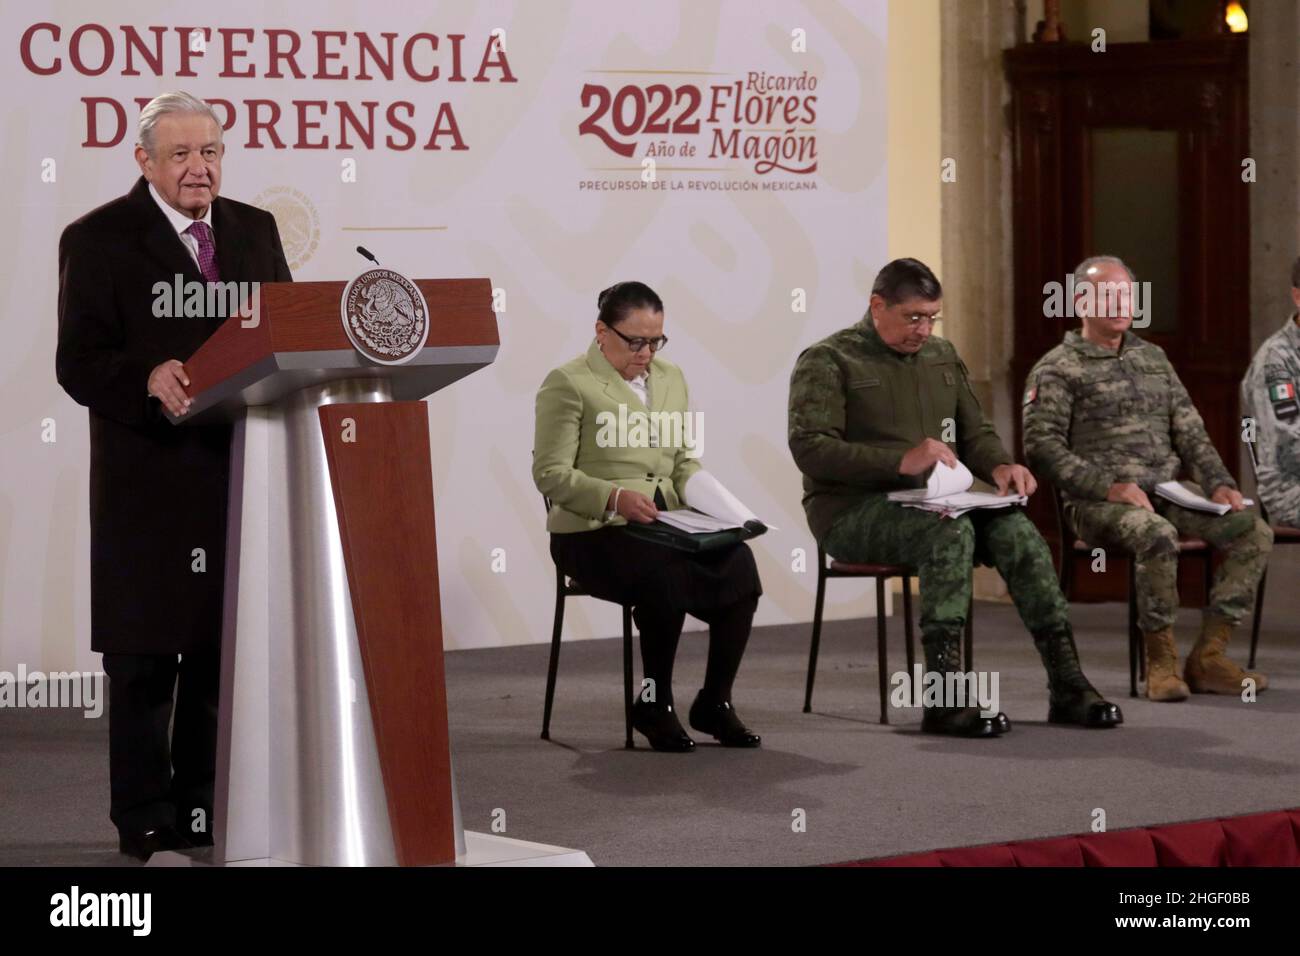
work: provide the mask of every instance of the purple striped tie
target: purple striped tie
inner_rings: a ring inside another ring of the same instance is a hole
[[[198,260],[201,272],[207,282],[216,282],[220,281],[212,230],[207,224],[201,221],[196,221],[184,231],[194,237],[198,245]]]

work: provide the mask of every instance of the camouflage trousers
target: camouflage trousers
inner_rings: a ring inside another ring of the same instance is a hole
[[[1219,552],[1223,559],[1213,577],[1207,610],[1236,625],[1253,606],[1257,585],[1266,566],[1273,538],[1272,529],[1252,510],[1216,515],[1184,509],[1152,494],[1153,513],[1139,507],[1114,502],[1070,501],[1066,506],[1067,516],[1078,537],[1093,547],[1117,550],[1135,558],[1138,624],[1145,633],[1173,626],[1179,602],[1177,589],[1178,543],[1179,534],[1203,539]]]
[[[1048,547],[1021,507],[975,511],[954,519],[889,502],[884,494],[873,494],[836,520],[821,547],[829,554],[843,561],[904,564],[916,568],[920,591],[920,625],[924,638],[958,637],[965,625],[972,591],[972,571],[976,562],[996,568],[1006,583],[1024,626],[1034,635],[1069,627],[1068,607],[1060,589]]]

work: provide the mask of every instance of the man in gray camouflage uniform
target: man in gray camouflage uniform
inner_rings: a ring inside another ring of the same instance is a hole
[[[1244,507],[1241,494],[1208,437],[1202,419],[1163,350],[1131,333],[1132,273],[1122,261],[1109,255],[1085,259],[1075,271],[1075,308],[1082,321],[1082,330],[1067,332],[1062,344],[1049,351],[1030,372],[1023,401],[1024,444],[1029,465],[1049,478],[1064,495],[1066,515],[1076,534],[1089,545],[1117,549],[1135,557],[1139,623],[1145,642],[1148,699],[1164,701],[1184,700],[1190,692],[1240,694],[1249,678],[1257,691],[1268,686],[1263,674],[1244,672],[1224,654],[1230,633],[1250,608],[1273,541],[1270,527]],[[1214,579],[1199,638],[1179,679],[1173,627],[1177,606],[1177,544],[1180,533],[1203,539],[1224,556]],[[1178,478],[1187,469],[1196,481],[1190,488],[1231,509],[1221,516],[1183,508],[1155,495],[1155,485]]]
[[[1242,413],[1254,422],[1258,493],[1271,521],[1280,525],[1300,527],[1300,355],[1300,257],[1292,266],[1291,297],[1296,309],[1289,316],[1281,329],[1265,340],[1251,364],[1241,387]]]

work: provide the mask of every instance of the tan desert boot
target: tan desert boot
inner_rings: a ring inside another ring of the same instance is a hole
[[[1143,632],[1146,660],[1146,696],[1153,701],[1171,702],[1185,700],[1189,695],[1189,687],[1178,676],[1176,649],[1172,626],[1154,632]]]
[[[1261,673],[1245,671],[1227,657],[1225,652],[1232,630],[1232,623],[1213,615],[1205,615],[1200,636],[1194,648],[1186,660],[1184,675],[1187,684],[1193,692],[1239,695],[1243,692],[1243,682],[1248,678],[1254,681],[1256,691],[1262,691],[1268,687],[1267,677]]]

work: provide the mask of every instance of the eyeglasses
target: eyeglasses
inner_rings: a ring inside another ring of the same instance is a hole
[[[917,314],[904,315],[901,317],[907,322],[909,327],[919,327],[923,322],[928,323],[931,328],[942,318],[939,314],[933,314],[915,313]]]
[[[611,326],[606,326],[624,341],[632,352],[639,352],[648,345],[652,352],[657,352],[667,344],[668,337],[662,335],[654,338],[634,337],[628,337]]]

